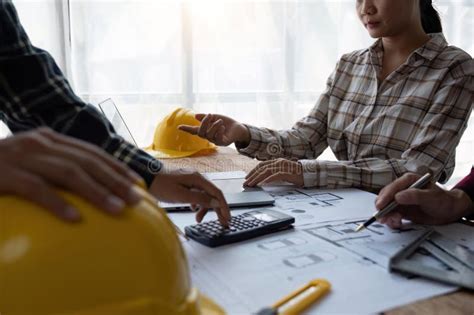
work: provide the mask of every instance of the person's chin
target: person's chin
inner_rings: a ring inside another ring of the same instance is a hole
[[[377,30],[368,30],[368,32],[369,36],[375,39],[376,39],[380,38],[384,36],[382,32]]]

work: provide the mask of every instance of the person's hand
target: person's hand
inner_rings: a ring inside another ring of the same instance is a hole
[[[13,194],[33,202],[43,207],[59,217],[68,221],[78,221],[81,214],[56,193],[55,189],[61,189],[75,194],[85,199],[100,209],[112,214],[119,213],[128,204],[135,204],[140,200],[140,196],[133,188],[141,179],[124,165],[111,157],[99,148],[76,139],[64,136],[44,128],[18,134],[0,141],[0,194]]]
[[[247,174],[244,186],[253,187],[258,185],[262,185],[274,182],[280,182],[282,181],[292,183],[300,187],[304,186],[303,168],[300,162],[279,158],[274,160],[265,161],[260,163]]]
[[[169,171],[163,170],[157,174],[150,188],[150,192],[158,199],[165,202],[184,203],[188,203],[192,205],[192,209],[197,210],[196,219],[200,223],[207,212],[209,208],[213,208],[215,211],[221,224],[227,227],[231,217],[229,208],[221,190],[199,173],[191,171],[183,170]]]
[[[422,176],[416,174],[407,173],[382,189],[379,194],[376,200],[376,207],[379,211],[394,199],[400,205],[393,211],[379,220],[382,223],[386,224],[392,228],[400,228],[402,224],[401,220],[406,219],[416,223],[435,225],[451,223],[456,221],[469,213],[472,209],[472,202],[467,194],[460,190],[455,189],[450,191],[445,190],[432,183],[424,189],[406,189]]]
[[[235,142],[240,143],[243,147],[247,146],[250,140],[250,134],[246,126],[226,116],[214,114],[196,114],[195,116],[197,120],[201,121],[201,125],[199,126],[180,125],[178,128],[181,130],[208,140],[213,143],[219,146],[226,146]]]

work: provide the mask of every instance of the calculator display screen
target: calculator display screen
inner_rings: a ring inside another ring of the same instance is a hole
[[[270,222],[275,220],[276,218],[266,213],[256,213],[251,215],[255,216],[254,217],[258,219],[266,222]]]

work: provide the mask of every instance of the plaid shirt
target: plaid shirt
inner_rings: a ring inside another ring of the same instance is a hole
[[[11,1],[0,0],[0,117],[8,126],[12,132],[17,132],[29,130],[42,126],[47,126],[61,133],[87,141],[99,146],[118,159],[127,164],[144,178],[148,185],[153,181],[154,175],[161,167],[161,163],[125,141],[116,133],[107,119],[92,106],[83,102],[80,98],[75,95],[66,79],[51,56],[45,51],[37,48],[32,45],[19,20],[15,9]]]
[[[367,49],[343,55],[327,83],[327,88],[309,114],[295,124],[291,130],[279,131],[248,126],[251,136],[251,143],[245,148],[238,148],[241,153],[263,160],[281,157],[301,161],[304,171],[304,183],[306,187],[356,187],[372,190],[378,190],[407,171],[422,174],[429,170],[443,183],[453,174],[455,149],[466,127],[472,109],[474,86],[474,64],[472,58],[459,48],[448,46],[442,34],[430,34],[431,38],[425,45],[414,51],[403,65],[381,82],[377,79],[382,67],[383,45],[380,39]],[[315,159],[329,146],[339,161],[321,161]]]

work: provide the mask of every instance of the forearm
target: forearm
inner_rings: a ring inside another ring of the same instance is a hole
[[[345,188],[354,187],[376,192],[396,179],[405,173],[410,171],[422,175],[429,171],[434,172],[426,166],[412,161],[401,160],[395,159],[385,160],[374,158],[370,158],[353,161],[332,161],[302,160],[298,161],[303,165],[304,187],[335,188]]]
[[[133,145],[127,142],[115,132],[107,120],[91,106],[87,105],[82,108],[77,110],[77,114],[69,116],[62,115],[64,121],[51,124],[45,124],[41,126],[47,126],[61,133],[99,146],[111,155],[125,163],[136,172],[144,179],[149,187],[156,173],[160,170],[162,166],[160,162],[149,155],[145,152],[137,148]],[[24,118],[20,124],[6,116],[6,120],[11,129],[16,133],[33,129],[37,126],[34,117],[30,119]]]
[[[302,131],[294,129],[282,131],[277,131],[266,128],[259,128],[249,125],[245,125],[248,129],[250,137],[250,142],[242,144],[235,143],[239,153],[261,160],[267,160],[279,158],[294,159],[317,158],[328,145],[324,139],[325,135],[324,131],[321,131],[321,136],[319,141],[315,143],[307,138]]]
[[[145,152],[137,148],[133,145],[127,142],[122,139],[120,139],[118,143],[113,145],[113,147],[109,147],[104,149],[116,158],[127,164],[130,168],[140,175],[144,180],[148,187],[150,187],[157,174],[161,171],[162,167],[162,163],[158,160],[152,157]]]

